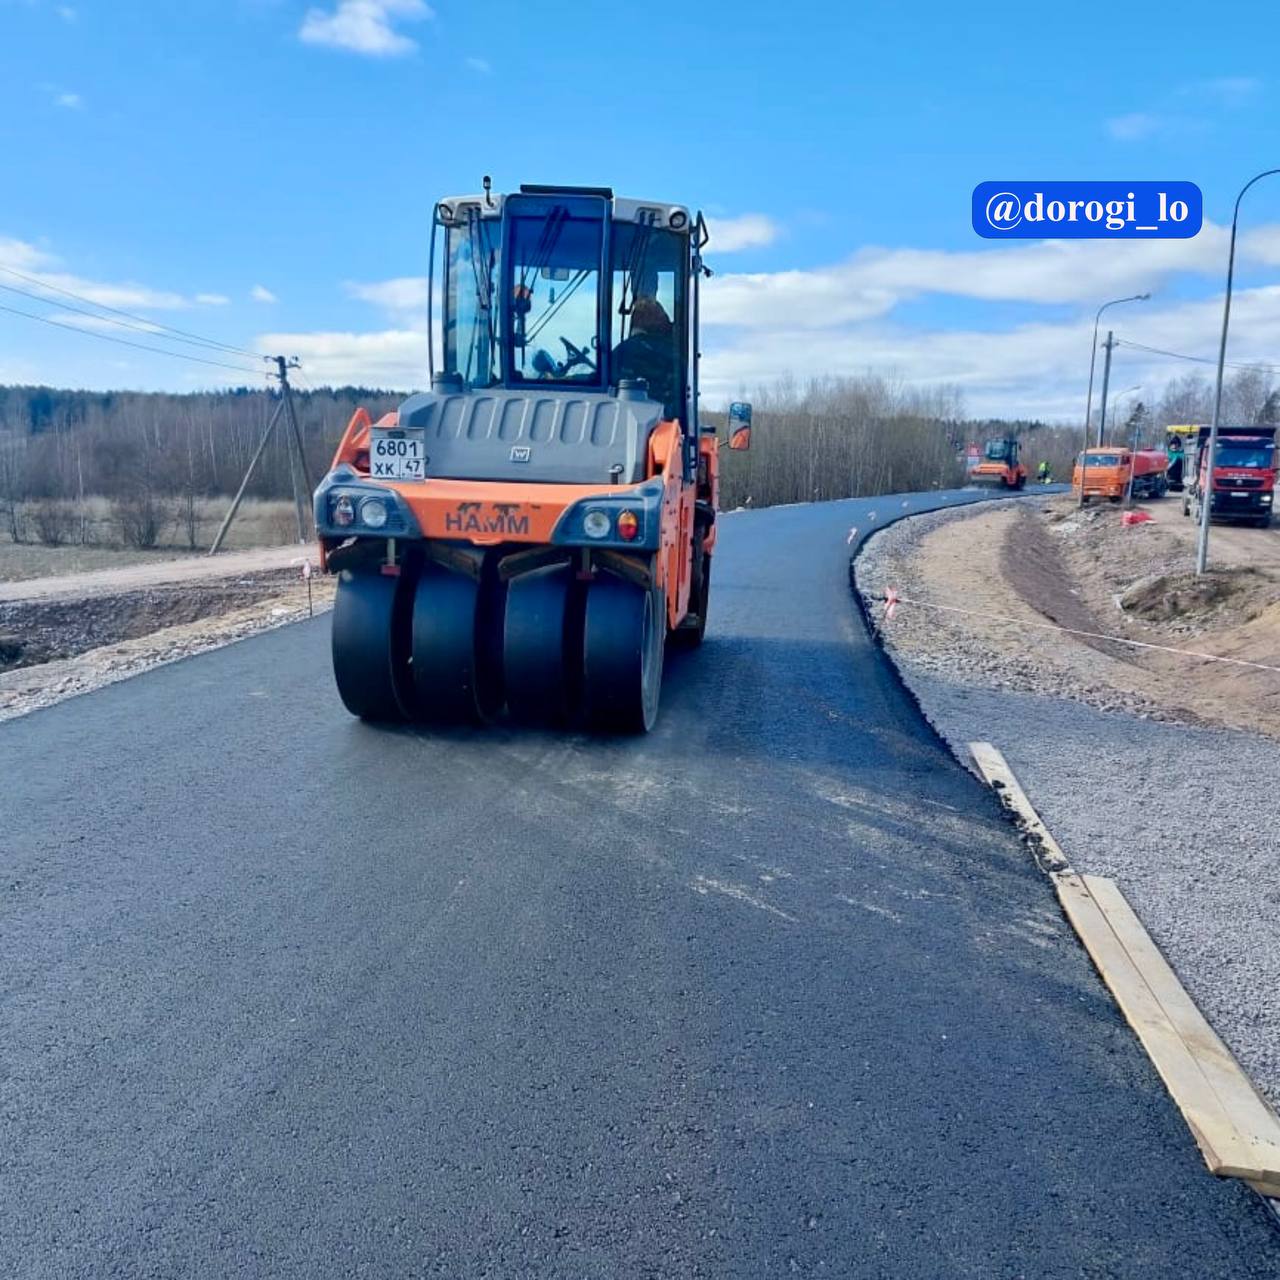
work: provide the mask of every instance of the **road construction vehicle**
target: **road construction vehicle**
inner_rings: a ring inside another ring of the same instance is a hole
[[[1210,484],[1208,448],[1211,426],[1202,426],[1198,429],[1194,458],[1187,463],[1187,487],[1183,499],[1183,515],[1193,515],[1199,522],[1205,494],[1209,495],[1210,521],[1238,521],[1252,523],[1265,528],[1271,524],[1276,474],[1275,447],[1276,427],[1272,425],[1220,425]]]
[[[1178,492],[1183,491],[1185,466],[1189,455],[1193,449],[1200,427],[1193,424],[1174,424],[1165,427],[1165,448],[1167,459],[1167,484],[1169,489]]]
[[[706,627],[716,535],[719,447],[713,428],[700,428],[698,412],[698,287],[708,235],[703,217],[677,204],[619,198],[605,188],[531,186],[500,196],[486,178],[483,194],[443,199],[434,208],[429,299],[439,298],[442,364],[436,368],[434,301],[429,301],[431,383],[377,423],[361,408],[352,419],[313,501],[323,566],[339,578],[332,627],[332,659],[339,695],[351,713],[370,720],[489,721],[505,711],[518,720],[618,731],[648,731],[657,715],[666,641],[696,646]],[[729,448],[750,444],[750,405],[731,406]]]
[[[1020,443],[1014,436],[986,441],[981,459],[977,466],[969,471],[969,481],[981,485],[990,485],[1012,490],[1020,490],[1026,485],[1027,469],[1019,459]]]
[[[1162,498],[1167,492],[1167,456],[1163,450],[1133,450],[1117,446],[1087,449],[1077,457],[1073,473],[1073,488],[1083,505],[1096,497],[1119,502],[1131,493],[1133,498]]]

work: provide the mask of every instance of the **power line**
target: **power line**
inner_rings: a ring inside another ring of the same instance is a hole
[[[223,349],[224,344],[209,340],[176,336],[168,337],[164,331],[165,326],[159,326],[144,320],[137,324],[66,303],[56,303],[61,309],[133,331],[152,335],[165,340],[185,343],[219,351]],[[52,300],[40,294],[14,286],[0,283],[0,289],[17,294],[39,302],[51,302]]]
[[[260,370],[246,368],[242,366],[139,343],[112,335],[100,333],[0,304],[0,311],[40,322],[81,335],[106,341],[145,351],[203,364],[233,370],[250,377],[258,374]]]
[[[95,302],[91,299],[62,287],[53,285],[38,277],[32,276],[5,265],[0,265],[1,271],[51,292],[66,296],[101,310],[202,344],[254,359],[260,359],[260,354],[170,326],[164,325],[124,310]]]
[[[1208,364],[1216,367],[1217,360],[1210,357],[1202,357],[1160,349],[1124,339],[1115,339],[1116,344],[1121,345],[1152,354],[1160,355],[1189,362]],[[1256,363],[1233,362],[1226,361],[1227,367],[1239,369],[1252,369],[1275,373],[1280,373],[1280,367]]]

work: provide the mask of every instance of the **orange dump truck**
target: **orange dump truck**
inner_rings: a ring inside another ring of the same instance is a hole
[[[1083,467],[1078,456],[1073,475],[1073,487],[1078,494],[1083,483],[1082,501],[1087,502],[1092,498],[1106,498],[1117,503],[1124,498],[1131,481],[1133,498],[1164,497],[1168,489],[1167,473],[1168,461],[1166,454],[1159,450],[1130,450],[1126,448],[1113,446],[1088,449],[1083,455]]]

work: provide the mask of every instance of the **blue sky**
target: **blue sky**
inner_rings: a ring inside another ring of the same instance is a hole
[[[429,213],[435,197],[476,189],[484,172],[503,190],[531,180],[609,185],[621,193],[700,205],[716,220],[705,383],[713,402],[780,376],[881,370],[910,382],[959,384],[971,411],[1068,416],[1079,411],[1093,308],[1106,297],[1153,288],[1152,302],[1111,313],[1131,340],[1196,354],[1213,353],[1231,201],[1244,178],[1279,161],[1273,5],[1237,0],[1226,23],[1208,22],[1202,4],[1137,2],[1102,10],[999,3],[886,5],[793,3],[499,4],[450,0],[185,0],[181,5],[123,0],[0,0],[0,265],[245,350],[297,352],[311,384],[349,380],[408,387],[424,379],[423,288]],[[969,192],[988,178],[1195,180],[1205,190],[1206,232],[1190,242],[989,244],[969,227]],[[0,312],[0,381],[185,389],[241,379],[232,371],[151,355]],[[1280,361],[1280,180],[1250,193],[1231,357]],[[1126,353],[1118,378],[1151,386],[1193,367]],[[94,323],[58,306],[0,290],[0,302],[78,326]]]

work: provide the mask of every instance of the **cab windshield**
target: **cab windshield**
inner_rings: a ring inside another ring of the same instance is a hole
[[[1085,465],[1089,467],[1112,467],[1120,465],[1122,459],[1120,454],[1112,453],[1092,454],[1086,455]]]
[[[1004,461],[1008,455],[1009,447],[1007,442],[1003,440],[995,440],[986,442],[985,451],[985,457],[990,460],[997,461]]]
[[[602,386],[600,348],[600,277],[603,258],[604,220],[599,216],[579,215],[566,203],[536,201],[530,211],[513,214],[509,234],[509,264],[508,331],[512,381]]]
[[[1217,448],[1217,465],[1225,467],[1261,469],[1274,466],[1274,446],[1269,444],[1263,445],[1252,444],[1240,445],[1220,441]]]

